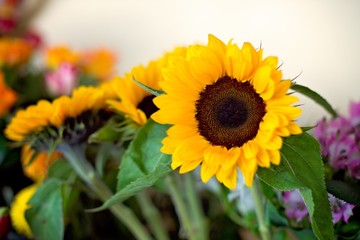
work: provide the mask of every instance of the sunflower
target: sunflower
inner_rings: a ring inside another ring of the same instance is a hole
[[[10,209],[10,215],[12,222],[12,224],[16,231],[21,234],[29,238],[32,238],[33,236],[32,232],[28,223],[25,217],[25,213],[30,207],[28,204],[28,202],[35,193],[38,186],[38,185],[34,184],[30,186],[23,189],[19,192],[16,195]]]
[[[246,43],[240,48],[231,41],[226,45],[220,40],[209,34],[209,40],[207,45],[198,45],[189,47],[185,58],[179,58],[163,71],[164,79],[159,85],[166,93],[155,98],[154,103],[160,109],[151,116],[156,121],[162,124],[171,124],[161,150],[164,154],[172,154],[171,168],[175,169],[180,167],[180,173],[190,172],[200,165],[201,181],[206,182],[214,176],[229,189],[234,189],[236,185],[237,169],[241,170],[247,186],[251,186],[258,166],[269,168],[271,164],[280,164],[280,151],[283,141],[282,137],[286,137],[292,134],[299,134],[303,131],[294,121],[301,113],[301,109],[291,105],[299,100],[294,96],[286,94],[291,85],[291,80],[282,80],[282,74],[278,67],[278,58],[273,56],[262,59],[262,49],[256,50],[250,43]]]
[[[83,140],[98,128],[101,124],[102,120],[106,121],[110,113],[106,112],[107,106],[106,101],[110,99],[108,86],[98,87],[84,86],[74,90],[71,96],[62,96],[51,102],[44,100],[40,100],[36,105],[32,105],[23,110],[18,111],[5,130],[5,135],[13,141],[24,142],[30,141],[31,137],[37,137],[42,134],[45,137],[56,137],[60,136],[70,141],[79,140]],[[37,150],[46,150],[46,146],[45,149],[42,148]],[[36,140],[43,140],[41,137]],[[59,133],[54,135],[54,131]],[[45,139],[45,144],[48,144]]]
[[[145,66],[140,65],[132,69],[131,72],[126,74],[124,78],[117,77],[112,80],[113,87],[119,100],[108,101],[111,108],[124,114],[138,124],[141,125],[145,124],[147,120],[157,109],[157,108],[152,101],[154,97],[153,95],[139,86],[134,82],[133,77],[139,82],[153,89],[159,89],[159,83],[162,79],[162,74],[161,72],[162,68],[167,66],[169,58],[177,56],[185,56],[186,48],[184,47],[177,47],[171,52],[165,53],[163,57],[157,60],[151,61]]]

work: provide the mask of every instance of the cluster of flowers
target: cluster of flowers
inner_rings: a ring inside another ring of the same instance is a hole
[[[344,181],[355,182],[360,179],[360,102],[351,102],[349,108],[349,117],[341,116],[328,120],[325,118],[319,121],[314,129],[314,134],[321,146],[322,154],[325,165],[329,167],[330,171],[327,172],[327,179],[335,179]],[[282,199],[285,209],[285,213],[288,218],[299,222],[309,216],[309,214],[301,195],[298,190],[284,192]],[[341,220],[348,222],[353,213],[354,205],[337,198],[329,193],[329,200],[332,212],[333,224],[337,223]]]
[[[84,76],[91,78],[93,80],[101,82],[108,80],[114,75],[114,64],[116,61],[115,55],[109,50],[105,48],[77,52],[65,46],[56,46],[51,48],[47,49],[45,56],[48,70],[45,76],[46,84],[50,94],[54,96],[65,95],[69,95],[76,86],[82,85],[80,79]]]

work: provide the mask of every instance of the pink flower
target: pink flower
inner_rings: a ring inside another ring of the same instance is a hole
[[[349,219],[353,214],[352,210],[355,206],[333,196],[334,195],[328,194],[329,195],[329,199],[330,205],[332,212],[332,220],[334,224],[338,222],[342,219],[343,221],[347,223]]]
[[[291,191],[285,191],[282,197],[282,200],[284,204],[285,210],[285,215],[290,219],[295,219],[298,223],[302,220],[308,215],[308,211],[300,193],[298,190],[293,190]]]
[[[52,71],[45,74],[45,79],[47,88],[49,93],[54,96],[65,95],[69,95],[75,87],[77,82],[77,72],[74,66],[68,63],[62,63],[64,64],[60,64],[58,68]]]

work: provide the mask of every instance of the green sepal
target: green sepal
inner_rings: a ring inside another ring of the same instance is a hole
[[[153,95],[158,96],[164,94],[165,94],[165,92],[161,90],[157,90],[150,87],[136,80],[134,76],[132,76],[134,82],[143,89],[147,91]]]

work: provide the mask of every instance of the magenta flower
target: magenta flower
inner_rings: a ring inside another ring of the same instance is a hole
[[[334,224],[342,220],[347,223],[349,219],[353,214],[352,210],[355,206],[333,196],[334,195],[328,194],[329,198],[330,205],[332,212],[332,220]]]
[[[49,93],[54,96],[65,95],[69,95],[75,87],[77,82],[77,72],[74,66],[68,63],[62,63],[56,70],[46,73],[45,76],[46,86]]]
[[[284,204],[285,210],[285,215],[290,219],[294,219],[298,222],[302,221],[308,214],[308,211],[300,193],[297,189],[295,190],[289,191],[285,191],[282,197],[282,200]]]

